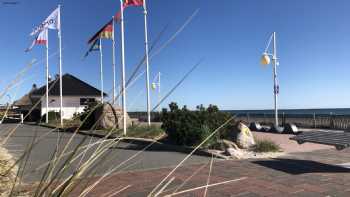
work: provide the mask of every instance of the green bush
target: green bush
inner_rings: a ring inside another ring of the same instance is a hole
[[[167,109],[163,109],[161,116],[162,123],[162,127],[167,134],[170,140],[179,145],[185,145],[192,146],[200,144],[203,140],[207,138],[213,131],[219,127],[228,120],[232,116],[229,114],[224,112],[220,112],[217,106],[213,105],[209,105],[207,109],[203,105],[197,106],[197,110],[193,111],[188,110],[185,105],[181,110],[175,102],[169,104],[169,112]],[[209,146],[223,136],[230,130],[231,130],[234,124],[233,121],[219,131],[216,135],[206,142],[204,146]]]
[[[150,126],[132,126],[127,128],[127,136],[130,137],[143,138],[154,139],[163,135],[164,135],[164,131],[159,126],[155,126],[154,125]],[[123,130],[122,129],[117,132],[121,135],[123,134]]]
[[[76,115],[80,117],[80,121],[82,121],[81,129],[91,129],[94,125],[96,121],[92,110],[96,110],[97,106],[98,105],[101,103],[97,102],[91,102],[85,107],[83,112],[79,114]]]
[[[257,139],[256,144],[254,151],[257,152],[278,152],[282,150],[280,148],[279,145],[272,141],[268,140],[258,140]]]
[[[60,112],[50,111],[48,113],[48,118],[49,122],[51,122],[55,121],[60,120]],[[44,114],[41,118],[41,122],[45,122],[46,120],[46,114]]]

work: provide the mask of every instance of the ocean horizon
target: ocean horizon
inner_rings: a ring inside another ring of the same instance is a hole
[[[316,108],[312,109],[279,109],[278,111],[281,115],[282,113],[289,114],[307,114],[326,115],[350,115],[350,108]],[[221,111],[229,112],[235,114],[248,114],[246,113],[253,114],[274,114],[274,110],[272,109],[266,109],[264,110],[223,110]]]

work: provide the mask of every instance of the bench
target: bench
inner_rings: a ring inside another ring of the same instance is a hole
[[[299,144],[308,143],[306,142],[312,143],[328,145],[334,146],[338,150],[342,150],[346,148],[350,147],[350,133],[346,132],[334,132],[316,131],[312,131],[310,132],[304,132],[296,136],[290,138],[290,140],[294,140],[295,141]]]

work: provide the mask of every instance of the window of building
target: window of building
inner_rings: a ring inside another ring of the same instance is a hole
[[[96,102],[95,98],[80,98],[80,105],[88,105],[88,104]]]

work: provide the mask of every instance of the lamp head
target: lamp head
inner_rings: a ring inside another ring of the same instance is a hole
[[[262,65],[266,65],[270,64],[271,61],[269,55],[267,53],[263,53],[262,57],[261,58],[261,63]]]
[[[154,90],[158,87],[157,86],[156,83],[152,83],[152,87],[151,85],[153,91]]]

